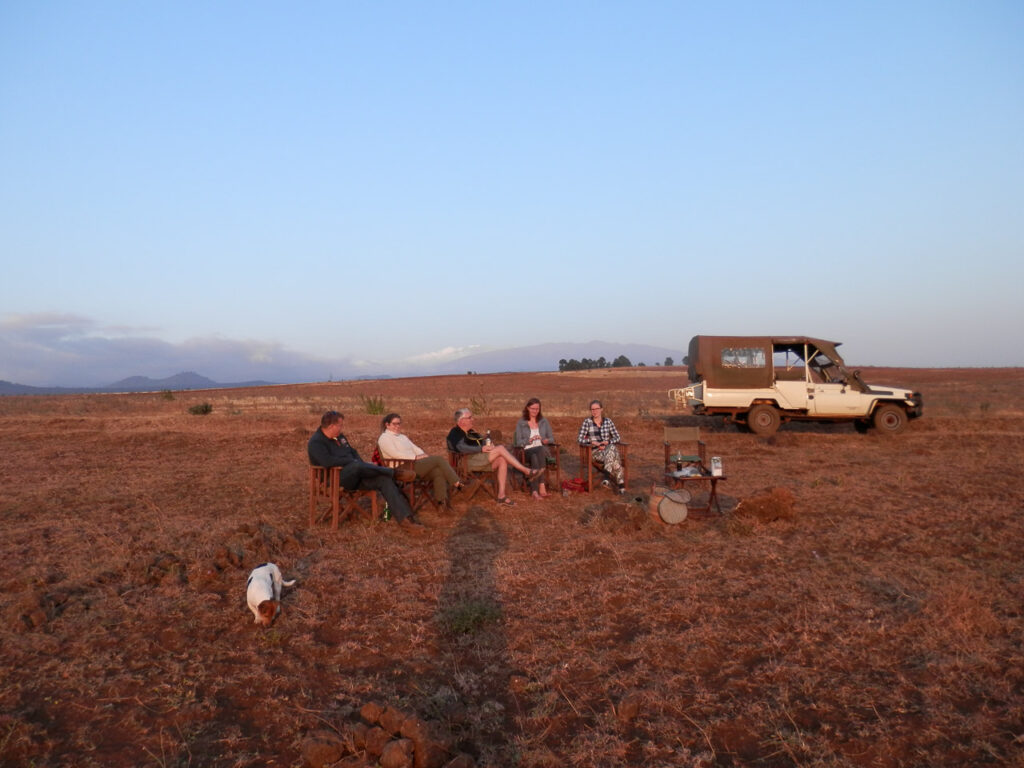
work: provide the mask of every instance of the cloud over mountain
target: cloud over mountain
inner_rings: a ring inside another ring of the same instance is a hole
[[[652,346],[595,341],[584,343],[548,343],[527,347],[487,350],[478,345],[447,347],[400,360],[371,361],[351,357],[319,358],[271,342],[213,337],[188,339],[178,344],[153,337],[152,329],[106,328],[78,315],[43,314],[37,315],[9,315],[0,320],[0,379],[40,387],[106,387],[134,376],[161,380],[183,371],[195,371],[217,383],[259,381],[282,383],[318,381],[365,377],[426,375],[444,373],[557,370],[559,359],[605,357],[609,361],[624,353],[632,362],[652,365],[668,356],[681,358],[682,352]]]

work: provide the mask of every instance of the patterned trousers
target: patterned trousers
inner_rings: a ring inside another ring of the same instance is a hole
[[[592,455],[593,461],[602,465],[603,470],[610,475],[618,486],[624,486],[624,471],[619,453],[615,444],[609,444],[606,448],[599,450],[593,450]]]

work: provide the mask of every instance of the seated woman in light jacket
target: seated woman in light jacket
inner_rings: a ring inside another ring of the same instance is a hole
[[[417,478],[429,478],[433,486],[433,497],[440,506],[449,506],[449,488],[460,490],[464,487],[445,456],[431,456],[418,447],[401,431],[402,419],[398,413],[389,413],[382,419],[382,433],[378,439],[378,447],[381,457],[388,459],[411,459],[415,461],[414,467]]]
[[[528,464],[535,470],[545,468],[550,452],[547,446],[555,442],[550,424],[541,412],[541,401],[535,397],[528,400],[522,412],[522,417],[516,424],[514,445],[522,447]],[[546,498],[548,494],[544,480],[544,475],[540,474],[530,480],[533,498],[538,499]]]

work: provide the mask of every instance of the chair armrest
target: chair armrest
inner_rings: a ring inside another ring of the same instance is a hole
[[[393,468],[402,468],[415,469],[415,459],[408,459],[386,458],[381,457],[382,466]]]

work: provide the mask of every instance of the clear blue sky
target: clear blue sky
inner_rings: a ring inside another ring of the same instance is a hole
[[[443,358],[462,350],[597,339],[684,348],[692,334],[797,333],[841,340],[847,360],[864,365],[975,366],[1024,364],[1024,2],[859,2],[229,3],[36,2],[0,1],[0,378],[29,384],[104,383],[137,373],[163,377],[188,367],[224,381],[312,365],[337,371],[359,360],[391,365],[415,356]]]

